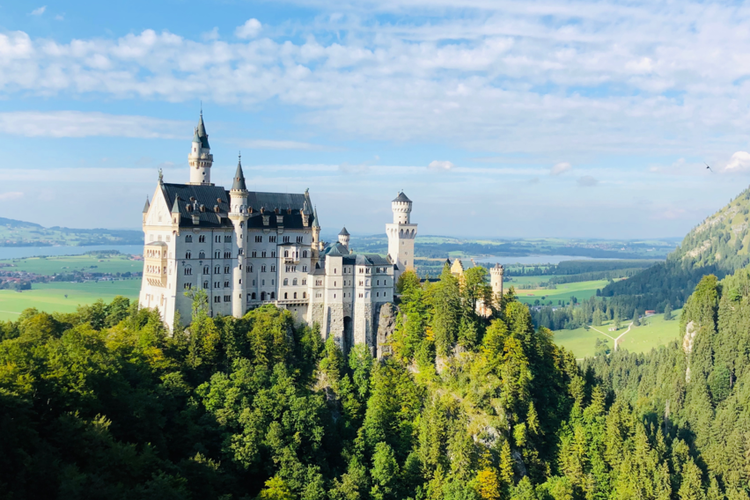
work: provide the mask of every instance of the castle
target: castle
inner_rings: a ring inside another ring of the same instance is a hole
[[[318,323],[324,336],[333,336],[343,349],[362,342],[375,349],[378,312],[382,305],[393,301],[396,282],[401,272],[414,268],[414,242],[418,227],[410,221],[412,202],[402,191],[392,202],[393,222],[386,225],[389,243],[387,258],[373,254],[353,254],[349,248],[349,234],[344,227],[333,244],[326,244],[320,240],[320,222],[309,193],[269,193],[248,191],[240,159],[230,191],[211,183],[212,156],[202,113],[193,137],[189,155],[190,181],[186,184],[165,183],[161,174],[155,192],[144,208],[142,221],[145,238],[143,279],[139,299],[140,307],[158,309],[168,328],[173,329],[176,314],[185,321],[191,317],[192,299],[184,292],[203,289],[208,297],[209,314],[241,317],[250,309],[267,303],[288,309],[298,322]]]
[[[158,184],[150,202],[146,201],[142,221],[145,238],[143,279],[139,299],[140,307],[157,309],[171,330],[178,316],[185,320],[191,317],[192,299],[185,292],[201,289],[207,294],[209,314],[241,317],[249,310],[264,304],[272,304],[291,311],[297,321],[320,325],[323,338],[332,336],[343,350],[362,342],[376,351],[378,317],[381,307],[394,301],[395,285],[401,273],[414,269],[414,245],[418,225],[411,222],[412,201],[401,191],[392,202],[393,222],[386,224],[388,257],[372,254],[354,254],[349,249],[350,233],[343,227],[336,242],[326,244],[320,240],[320,222],[308,191],[297,194],[248,191],[240,158],[230,191],[211,183],[212,156],[202,113],[193,137],[189,156],[190,181],[186,184],[165,183],[160,171]]]

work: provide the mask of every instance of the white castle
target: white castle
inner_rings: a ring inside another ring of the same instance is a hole
[[[172,330],[177,312],[183,321],[190,319],[192,302],[186,291],[201,289],[207,294],[210,315],[230,315],[240,318],[250,309],[266,304],[288,309],[300,323],[319,324],[324,339],[332,335],[340,347],[347,349],[354,344],[365,343],[375,352],[378,314],[381,306],[394,300],[395,284],[401,272],[414,268],[414,243],[418,227],[410,221],[412,202],[402,191],[392,202],[393,222],[385,225],[388,238],[388,256],[352,253],[349,249],[349,234],[345,227],[339,234],[338,241],[327,245],[320,240],[320,224],[308,191],[298,194],[254,192],[247,189],[240,160],[230,191],[211,183],[212,156],[202,114],[189,153],[190,182],[186,184],[164,183],[160,172],[157,188],[143,211],[143,230],[145,235],[144,270],[139,302],[141,307],[158,309],[165,323]]]

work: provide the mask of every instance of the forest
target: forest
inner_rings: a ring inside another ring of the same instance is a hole
[[[745,408],[748,397],[750,337],[750,274],[744,269],[720,282],[715,276],[704,277],[685,306],[680,326],[687,339],[642,356],[619,352],[577,364],[572,354],[557,346],[550,329],[534,327],[529,309],[514,298],[512,289],[498,301],[492,298],[481,266],[456,279],[446,267],[437,282],[421,282],[414,273],[404,273],[399,283],[400,300],[395,328],[380,359],[358,344],[344,353],[331,338],[324,340],[316,327],[296,325],[289,312],[268,305],[249,312],[242,318],[208,317],[205,296],[195,293],[190,327],[168,334],[155,311],[141,309],[122,298],[52,315],[29,309],[16,321],[0,323],[0,494],[1,498],[317,499],[516,499],[520,500],[629,499],[747,499],[750,470],[750,413]],[[476,313],[479,301],[492,306],[487,316]]]

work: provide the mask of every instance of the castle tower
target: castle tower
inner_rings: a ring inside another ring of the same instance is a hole
[[[321,226],[320,226],[317,212],[317,208],[315,205],[314,209],[312,231],[312,241],[311,245],[312,261],[313,263],[317,262],[319,256],[320,246],[320,236]]]
[[[245,313],[247,301],[247,284],[244,278],[246,254],[246,225],[249,218],[247,207],[248,194],[240,157],[238,163],[232,187],[230,191],[230,210],[228,217],[232,222],[234,227],[233,252],[232,256],[235,260],[233,267],[232,298],[232,315],[237,318],[242,317]]]
[[[414,270],[414,242],[417,232],[417,224],[410,223],[410,216],[412,208],[412,201],[402,192],[392,201],[393,223],[386,224],[386,231],[388,238],[388,255],[391,262],[398,267],[394,274],[394,286],[402,273],[407,270]]]
[[[338,240],[340,244],[344,246],[349,251],[349,247],[350,235],[347,230],[345,226],[341,231],[338,236]]]
[[[210,173],[213,160],[213,156],[210,152],[210,147],[203,119],[202,111],[201,111],[199,123],[195,130],[190,153],[188,157],[190,169],[190,180],[189,184],[200,185],[211,185]]]
[[[490,269],[491,281],[491,285],[493,296],[498,301],[502,298],[503,294],[503,281],[504,267],[498,263],[494,267]]]

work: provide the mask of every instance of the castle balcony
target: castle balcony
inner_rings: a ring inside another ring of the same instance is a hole
[[[151,286],[166,287],[167,285],[168,245],[164,242],[158,241],[145,245],[144,254],[144,266],[143,277]]]

